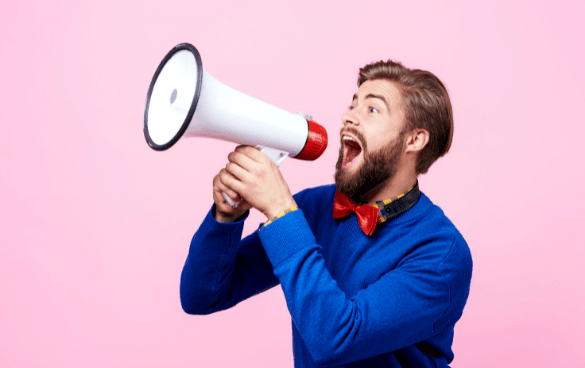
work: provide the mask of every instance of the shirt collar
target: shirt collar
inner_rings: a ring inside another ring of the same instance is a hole
[[[379,209],[378,222],[379,223],[385,222],[394,218],[406,211],[416,204],[420,197],[420,191],[418,185],[418,179],[413,187],[412,187],[405,193],[401,194],[396,197],[376,202],[377,203],[373,206]]]

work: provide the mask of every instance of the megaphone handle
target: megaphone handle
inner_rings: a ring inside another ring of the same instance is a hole
[[[267,147],[260,146],[256,146],[257,150],[258,149],[272,159],[272,160],[276,165],[278,167],[280,166],[289,154],[288,152],[275,149]]]
[[[233,207],[237,207],[239,204],[239,202],[234,201],[224,192],[222,192],[224,198],[229,205]]]
[[[267,155],[276,165],[278,167],[280,166],[289,154],[288,152],[275,149],[267,147],[260,146],[256,146],[259,150]],[[233,207],[237,207],[240,203],[233,200],[224,192],[222,192],[224,198],[228,204]]]

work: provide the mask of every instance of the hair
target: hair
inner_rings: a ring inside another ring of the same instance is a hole
[[[429,141],[419,154],[415,169],[417,174],[424,174],[437,159],[445,155],[450,150],[454,129],[452,107],[446,88],[440,80],[433,74],[424,70],[406,68],[401,63],[388,60],[387,62],[381,61],[369,64],[359,70],[358,87],[368,80],[386,79],[396,84],[402,96],[405,115],[405,122],[401,132],[406,132],[415,129],[423,129],[429,132]]]

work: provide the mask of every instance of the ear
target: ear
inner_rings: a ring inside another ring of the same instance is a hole
[[[415,152],[413,153],[420,152],[426,146],[429,140],[429,134],[427,130],[421,129],[415,129],[406,134],[405,145],[405,152]]]

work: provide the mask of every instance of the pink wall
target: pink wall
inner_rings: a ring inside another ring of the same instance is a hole
[[[585,326],[583,172],[585,122],[582,111],[584,74],[582,5],[569,2],[517,1],[371,2],[360,5],[353,1],[318,2],[226,1],[14,1],[3,4],[0,19],[1,74],[0,91],[0,367],[292,367],[290,319],[279,287],[216,315],[204,317],[184,315],[179,304],[179,277],[191,237],[212,203],[211,181],[235,145],[208,139],[184,140],[165,153],[151,151],[142,133],[142,114],[148,84],[160,60],[176,43],[191,42],[200,50],[206,71],[232,87],[287,110],[308,112],[327,128],[332,139],[324,157],[313,163],[288,161],[281,167],[292,191],[332,182],[340,117],[352,100],[358,67],[375,60],[393,58],[409,66],[431,70],[447,84],[454,106],[456,126],[453,149],[420,179],[421,188],[452,219],[470,244],[475,266],[469,303],[456,329],[453,367],[530,367],[573,366],[581,357]],[[250,232],[263,217],[255,212],[245,230]]]

